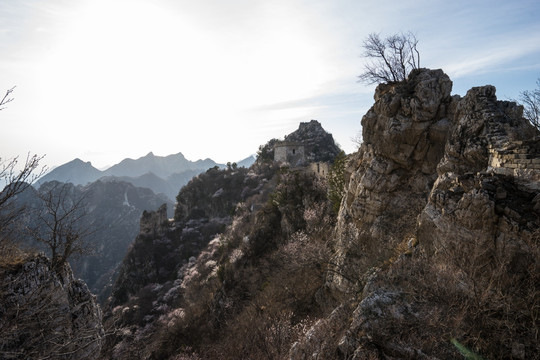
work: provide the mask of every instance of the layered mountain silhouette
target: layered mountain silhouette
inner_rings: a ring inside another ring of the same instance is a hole
[[[119,163],[103,171],[96,168],[89,162],[85,162],[77,158],[54,169],[37,181],[38,187],[47,182],[54,181],[69,183],[76,185],[86,185],[99,179],[105,182],[125,181],[139,187],[149,188],[156,194],[163,193],[171,200],[174,200],[180,188],[186,184],[191,178],[208,169],[216,166],[225,167],[208,158],[203,160],[191,161],[186,159],[182,153],[165,156],[157,156],[150,152],[146,156],[135,159],[124,159]],[[237,163],[241,166],[249,167],[254,161],[255,157],[251,156]]]
[[[138,159],[126,159],[104,171],[104,175],[138,177],[150,172],[164,179],[176,173],[180,173],[189,170],[203,170],[220,165],[210,159],[198,160],[193,162],[186,159],[182,153],[180,153],[163,157],[157,156],[150,152],[145,156]]]
[[[98,179],[104,175],[102,171],[92,166],[91,162],[85,162],[78,158],[55,168],[35,182],[38,187],[43,184],[50,181],[69,182],[75,185],[85,185]]]

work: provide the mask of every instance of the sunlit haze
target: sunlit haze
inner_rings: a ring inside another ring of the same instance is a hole
[[[162,156],[181,152],[190,160],[209,158],[221,163],[240,160],[257,151],[258,146],[273,138],[280,138],[296,129],[299,122],[317,119],[347,153],[354,151],[357,145],[351,140],[361,130],[360,119],[372,104],[374,87],[356,82],[363,67],[362,41],[370,33],[388,34],[411,31],[418,36],[422,67],[442,68],[454,82],[454,93],[462,95],[472,86],[491,84],[496,86],[499,99],[517,98],[520,91],[534,88],[540,71],[540,4],[537,0],[497,1],[438,1],[278,0],[184,1],[162,0],[29,0],[0,2],[0,92],[16,86],[12,94],[14,98],[0,113],[0,157],[25,156],[28,152],[46,156],[43,161],[51,168],[78,157],[100,169],[126,158],[137,158],[151,151]]]

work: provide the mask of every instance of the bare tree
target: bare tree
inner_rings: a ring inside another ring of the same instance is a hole
[[[15,207],[13,201],[17,195],[21,193],[29,187],[35,181],[45,173],[47,167],[43,167],[38,171],[39,163],[44,157],[28,154],[25,162],[19,170],[19,158],[5,159],[0,158],[0,189],[2,189],[0,193],[0,242],[4,241],[6,237],[6,232],[10,224],[19,216],[23,209]],[[14,100],[10,96],[15,87],[9,89],[0,101],[0,110],[5,108],[2,106]]]
[[[524,107],[524,115],[536,128],[540,130],[540,78],[536,80],[537,88],[531,91],[527,90],[520,93],[520,101]]]
[[[43,209],[39,210],[37,214],[38,226],[28,230],[32,237],[39,242],[44,244],[50,251],[51,261],[53,269],[61,269],[62,267],[72,255],[78,255],[90,253],[90,247],[86,240],[89,236],[95,232],[92,227],[86,220],[87,215],[86,202],[85,196],[76,194],[74,185],[56,182],[49,185],[51,188],[41,192],[39,196],[43,202]]]
[[[28,154],[22,167],[18,171],[19,158],[17,157],[3,161],[0,157],[0,185],[5,186],[0,193],[0,241],[3,241],[11,230],[10,226],[21,213],[24,209],[15,205],[14,201],[17,196],[23,192],[46,171],[46,167],[39,168],[39,163],[43,158],[43,156],[32,155]]]
[[[360,81],[369,84],[384,83],[393,83],[403,81],[406,79],[410,71],[420,67],[420,55],[417,49],[418,41],[413,33],[409,32],[405,34],[395,34],[382,39],[379,34],[372,33],[363,41],[364,57],[369,59],[364,68],[364,72],[359,77]]]

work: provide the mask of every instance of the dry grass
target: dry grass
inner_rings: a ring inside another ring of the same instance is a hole
[[[8,270],[12,270],[23,264],[27,260],[31,253],[18,247],[18,246],[9,241],[4,239],[0,241],[0,269]]]

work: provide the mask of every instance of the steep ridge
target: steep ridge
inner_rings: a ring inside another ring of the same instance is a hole
[[[113,289],[109,303],[113,306],[125,303],[147,285],[155,283],[163,283],[176,278],[179,268],[186,264],[192,256],[197,256],[214,237],[225,229],[232,221],[232,215],[237,203],[259,192],[262,187],[257,175],[250,173],[244,168],[220,170],[216,167],[211,169],[195,178],[179,192],[174,219],[168,219],[166,203],[156,211],[144,212],[141,218],[139,234],[123,262],[118,279]]]
[[[377,86],[375,104],[362,119],[365,142],[349,162],[348,189],[342,203],[335,232],[336,244],[335,266],[328,278],[328,286],[335,292],[350,294],[350,298],[312,328],[290,351],[292,360],[315,356],[315,348],[329,349],[326,356],[353,359],[436,359],[459,358],[460,349],[494,359],[539,359],[537,344],[538,324],[540,213],[538,154],[539,134],[522,116],[522,108],[511,102],[497,101],[494,86],[472,88],[464,98],[449,97],[451,82],[440,70],[424,70],[414,71],[405,83]],[[328,333],[330,322],[336,330]]]
[[[416,218],[425,205],[432,185],[436,178],[436,167],[444,152],[444,146],[457,100],[450,96],[452,83],[445,73],[438,71],[412,72],[407,83],[400,85],[380,85],[375,92],[375,103],[362,120],[363,135],[364,141],[359,151],[351,156],[348,167],[349,176],[336,230],[337,249],[335,260],[338,270],[331,275],[330,283],[345,292],[352,281],[357,285],[361,282],[359,269],[365,270],[391,257],[396,246],[414,235]]]
[[[110,298],[105,317],[107,326],[118,323],[121,329],[116,337],[109,338],[102,357],[125,359],[135,356],[142,358],[166,358],[175,354],[189,352],[189,347],[196,347],[207,358],[218,356],[240,356],[236,337],[245,330],[246,316],[255,310],[248,298],[262,298],[276,289],[274,281],[285,276],[296,299],[270,309],[256,332],[249,336],[251,345],[245,348],[242,353],[256,358],[259,352],[256,338],[279,313],[290,314],[290,307],[302,308],[309,313],[319,311],[320,307],[311,305],[316,290],[324,283],[322,267],[317,267],[319,253],[329,253],[325,245],[319,248],[308,241],[310,236],[319,236],[333,219],[323,179],[318,177],[308,168],[289,171],[268,158],[259,156],[258,160],[250,169],[231,167],[223,170],[211,169],[195,178],[178,193],[175,220],[166,220],[163,210],[143,214],[140,232],[130,252],[124,261],[120,275]],[[337,149],[330,135],[324,131],[319,122],[313,122],[315,131],[308,131],[314,149]],[[295,256],[287,252],[289,239],[295,237]],[[292,337],[288,336],[279,351],[284,351]],[[301,289],[295,291],[295,282],[305,282]],[[302,230],[310,231],[310,235],[299,235]],[[293,265],[302,257],[302,265]],[[127,335],[126,329],[131,329],[133,336]],[[271,144],[264,147],[270,150]]]

